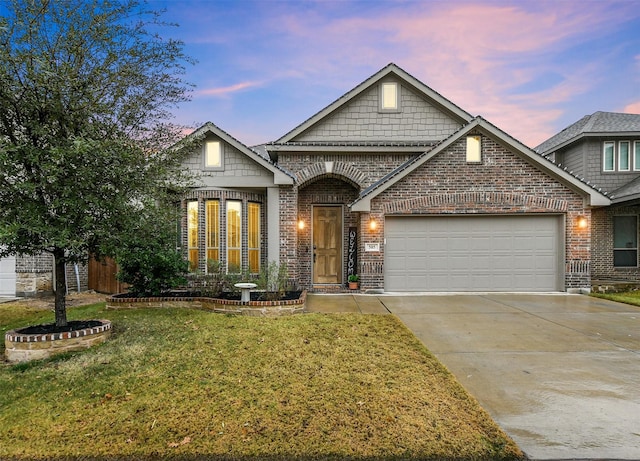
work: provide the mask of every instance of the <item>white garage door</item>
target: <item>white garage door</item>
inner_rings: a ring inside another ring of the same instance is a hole
[[[564,243],[564,233],[561,226],[562,218],[557,216],[468,216],[460,217],[387,217],[385,221],[385,291],[554,291],[563,289],[561,272]]]
[[[16,282],[15,261],[15,257],[11,256],[6,258],[0,259],[0,296],[15,296]]]

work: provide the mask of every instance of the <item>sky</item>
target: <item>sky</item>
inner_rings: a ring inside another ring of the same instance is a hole
[[[162,18],[180,26],[161,30],[161,35],[183,40],[186,52],[199,62],[187,68],[185,79],[195,85],[191,100],[174,110],[174,122],[198,128],[209,120],[248,146],[274,141],[392,62],[472,115],[479,115],[532,148],[586,115],[599,111],[640,113],[640,0],[605,1],[591,0],[523,0],[519,1],[441,0],[326,0],[304,1],[282,0],[147,0],[154,9],[167,8]]]

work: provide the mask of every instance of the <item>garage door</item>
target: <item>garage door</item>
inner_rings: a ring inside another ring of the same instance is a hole
[[[0,296],[15,296],[16,283],[15,260],[15,256],[0,259]]]
[[[474,216],[452,217],[387,217],[385,221],[385,291],[554,291],[563,289],[560,275],[564,244],[564,234],[561,226],[562,218],[558,216]]]

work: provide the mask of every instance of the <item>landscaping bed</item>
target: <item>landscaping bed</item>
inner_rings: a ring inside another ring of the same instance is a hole
[[[259,292],[251,292],[251,301],[241,301],[238,293],[221,293],[215,297],[203,296],[200,292],[180,291],[172,291],[157,297],[133,296],[129,294],[119,294],[108,297],[105,306],[109,309],[136,308],[191,308],[205,310],[213,312],[257,316],[277,316],[301,313],[305,310],[306,296],[306,291],[286,292],[284,296],[274,299],[268,298],[276,298],[271,293]]]
[[[0,366],[0,459],[29,460],[52,459],[78,460],[155,459],[293,459],[310,460],[375,459],[492,460],[525,459],[520,451],[450,374],[394,316],[331,315],[323,314],[269,318],[238,316],[213,316],[196,309],[153,309],[114,310],[107,312],[115,327],[111,340],[96,348],[25,364]],[[1,327],[41,323],[44,311],[10,313],[10,306],[0,305]],[[69,309],[69,319],[105,317],[104,304]]]

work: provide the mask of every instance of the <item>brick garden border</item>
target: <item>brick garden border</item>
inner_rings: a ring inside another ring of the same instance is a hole
[[[140,308],[188,308],[199,309],[219,313],[267,317],[297,314],[305,311],[307,290],[303,290],[298,299],[288,300],[262,301],[250,301],[244,302],[240,301],[206,297],[153,297],[141,298],[133,297],[129,298],[109,296],[106,300],[106,309]]]
[[[20,333],[21,328],[11,330],[5,333],[5,357],[10,363],[23,362],[47,358],[57,354],[82,350],[106,341],[111,334],[112,325],[110,320],[100,319],[101,325],[67,332],[40,334],[32,334]]]

